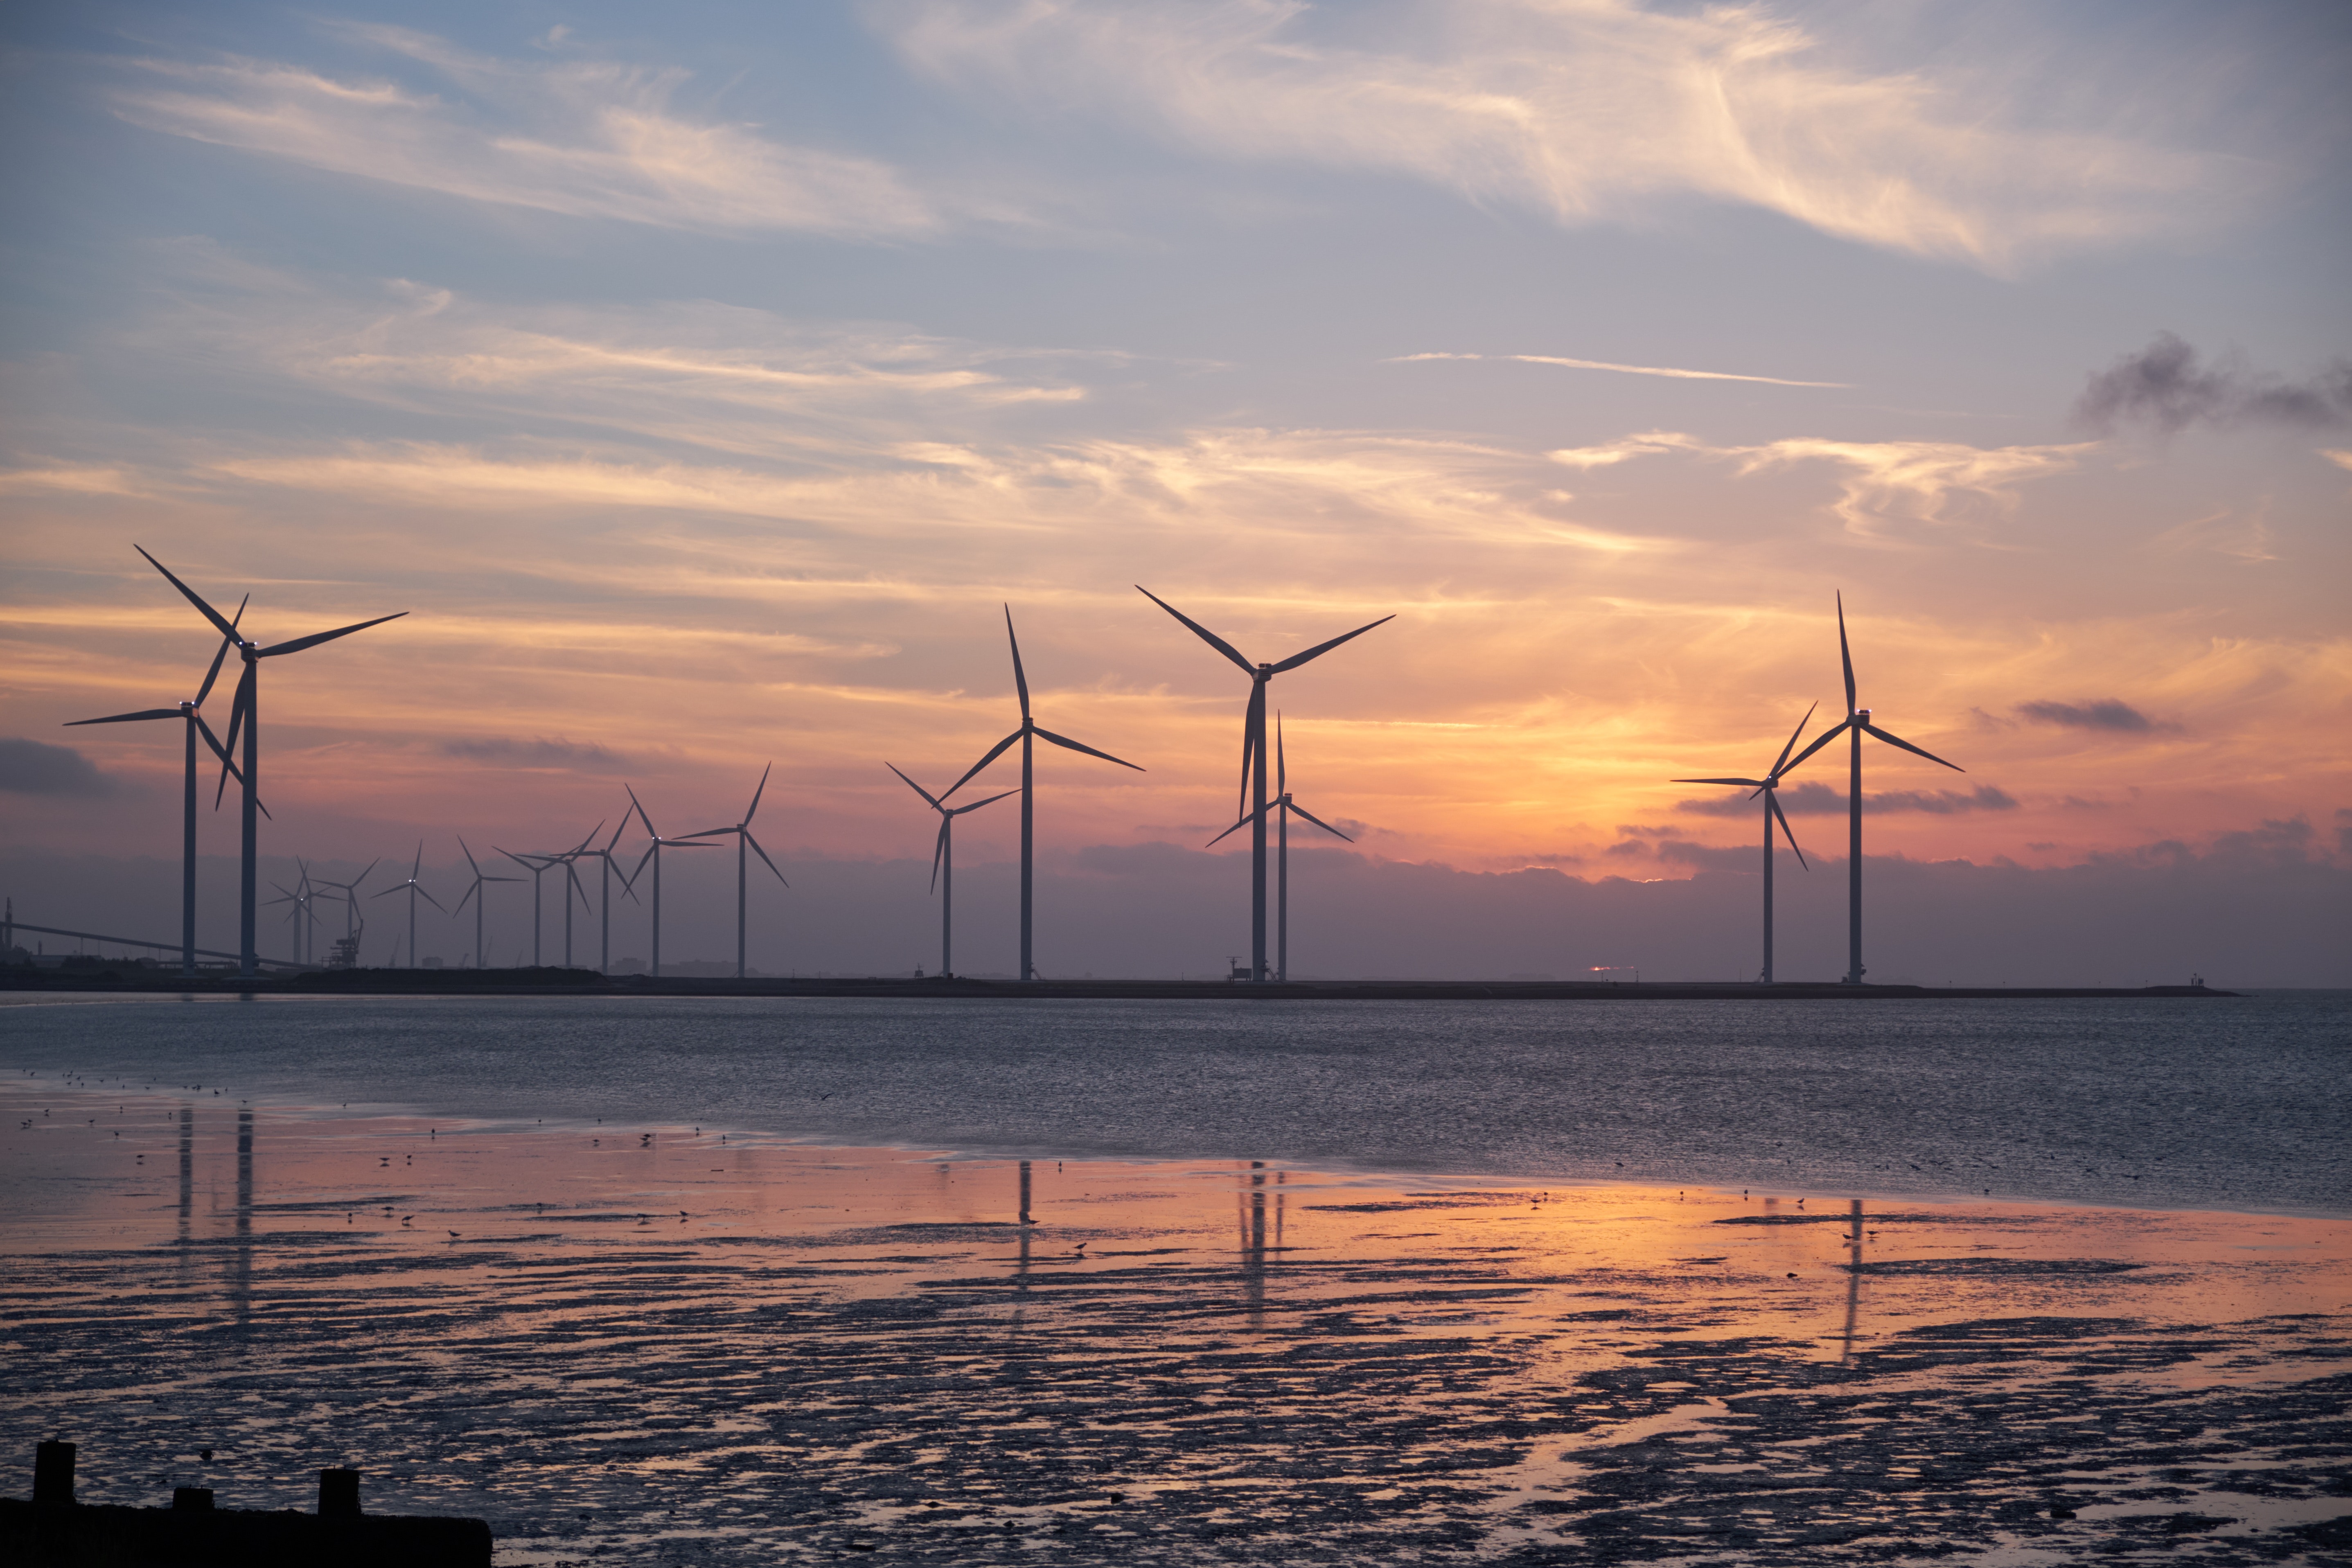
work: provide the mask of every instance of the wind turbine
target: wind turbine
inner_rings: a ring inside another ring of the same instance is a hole
[[[1008,790],[969,805],[949,809],[940,798],[933,796],[887,761],[885,765],[926,800],[941,818],[936,841],[931,885],[941,892],[942,910],[940,977],[951,977],[952,820],[1020,791]]]
[[[1275,675],[1292,670],[1394,618],[1391,614],[1275,664],[1252,664],[1230,644],[1137,584],[1139,590],[1248,674],[1254,684],[1245,715],[1243,766],[1244,820],[1252,826],[1252,979],[1266,980],[1267,765],[1265,738],[1266,687]]]
[[[567,862],[583,858],[597,858],[601,865],[599,909],[600,916],[600,975],[610,971],[610,885],[613,873],[614,850],[625,827],[630,813],[625,812],[623,820],[603,849],[588,848],[601,830],[601,822],[584,838],[580,846],[566,853]],[[635,896],[630,879],[624,875],[624,893],[634,901]],[[569,905],[567,902],[567,965],[569,961]],[[582,888],[581,894],[584,903],[586,894]],[[577,885],[576,872],[572,880]]]
[[[1035,724],[1030,711],[1030,695],[1008,606],[1004,612],[1022,718],[1021,727],[997,744],[954,785],[938,798],[942,802],[1001,755],[1017,739],[1022,746],[1020,912],[1020,979],[1033,978],[1034,739],[1041,738],[1057,746],[1141,772],[1145,769],[1104,752],[1045,730]]]
[[[627,883],[632,886],[635,876],[642,873],[648,859],[653,864],[653,892],[651,912],[651,975],[657,978],[660,974],[661,868],[660,852],[665,846],[677,848],[714,846],[688,838],[665,840],[656,831],[631,788],[625,786],[628,790],[633,807],[652,841],[645,856],[641,857],[636,869],[628,874]]]
[[[1851,736],[1849,902],[1850,967],[1843,983],[1860,985],[1865,973],[1862,955],[1863,778],[1862,740],[1864,733],[1958,772],[1966,770],[1871,723],[1872,710],[1856,706],[1856,685],[1843,620],[1841,591],[1837,600],[1837,614],[1847,714],[1844,719],[1814,739],[1781,773],[1791,771],[1838,735],[1844,732]]]
[[[184,721],[184,748],[183,904],[183,975],[193,976],[195,968],[195,922],[197,788],[197,740],[199,734],[231,773],[236,771],[227,750],[205,722],[198,711],[214,686],[234,638],[225,637],[194,698],[167,708],[158,708],[68,723],[67,727],[180,717]],[[240,620],[249,595],[230,622],[232,632]]]
[[[1289,816],[1295,813],[1345,841],[1353,842],[1351,838],[1297,805],[1286,788],[1286,771],[1282,736],[1281,714],[1276,713],[1276,796],[1267,806],[1277,812],[1276,888],[1276,951],[1275,977],[1277,981],[1286,981],[1287,828]],[[1210,847],[1253,820],[1246,816],[1203,846]]]
[[[1730,778],[1679,779],[1669,781],[1686,784],[1713,784],[1751,788],[1764,799],[1763,852],[1763,935],[1761,984],[1774,984],[1774,918],[1775,820],[1802,865],[1809,870],[1783,811],[1776,800],[1779,780],[1790,766],[1789,756],[1817,706],[1810,707],[1764,779]]]
[[[737,825],[709,830],[684,836],[689,839],[702,839],[734,834],[739,841],[738,910],[738,979],[746,978],[746,925],[748,863],[745,848],[756,852],[784,886],[789,887],[789,883],[751,832],[749,824],[756,812],[772,767],[770,763],[763,773],[744,819]]]
[[[520,855],[494,845],[496,852],[532,872],[533,910],[532,968],[540,967],[541,958],[541,915],[543,904],[541,885],[542,873],[555,864],[568,862],[562,855],[532,854]],[[567,932],[569,921],[569,891],[566,895]]]
[[[474,966],[478,970],[484,967],[484,915],[487,899],[482,891],[486,883],[497,882],[520,882],[520,878],[485,875],[460,835],[461,851],[465,853],[473,873],[473,881],[457,906],[457,913],[461,913],[468,900],[474,901],[477,911],[477,943]]]
[[[346,909],[346,932],[343,941],[347,959],[353,967],[357,967],[357,939],[362,924],[356,915],[356,896],[358,888],[380,862],[380,858],[371,861],[359,875],[343,883],[320,879],[319,885],[341,890]]]
[[[308,967],[310,963],[312,930],[318,920],[313,908],[315,894],[307,864],[298,858],[299,877],[297,886],[291,890],[273,882],[269,884],[279,894],[279,897],[267,902],[271,904],[286,903],[293,905],[286,918],[293,932],[290,958],[295,965]]]
[[[234,751],[241,723],[245,742],[240,781],[242,785],[240,896],[239,909],[241,976],[248,978],[257,975],[256,923],[257,873],[257,674],[260,659],[296,653],[404,615],[404,612],[264,647],[240,637],[237,623],[226,619],[150,554],[133,545],[238,651],[244,666],[234,697],[226,751]]]
[[[419,966],[416,939],[416,898],[421,897],[445,914],[449,912],[422,888],[417,877],[421,868],[421,853],[422,844],[420,841],[411,875],[401,883],[383,891],[373,896],[387,896],[405,891],[409,894],[407,946],[408,949],[408,967],[415,968]]]

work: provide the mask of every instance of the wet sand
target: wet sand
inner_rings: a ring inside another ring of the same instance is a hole
[[[2337,1219],[1776,1194],[1386,1177],[1227,1163],[963,1161],[901,1150],[825,1149],[666,1124],[472,1124],[25,1078],[0,1088],[0,1243],[6,1366],[0,1463],[29,1468],[33,1442],[58,1432],[80,1443],[85,1500],[152,1504],[180,1484],[215,1487],[224,1507],[304,1507],[322,1465],[362,1467],[372,1510],[485,1516],[506,1563],[889,1562],[1353,1563],[2335,1562],[2352,1556],[2352,1339],[2346,1334],[2352,1225]]]

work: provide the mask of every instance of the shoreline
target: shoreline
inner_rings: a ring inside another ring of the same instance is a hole
[[[698,977],[604,976],[577,968],[307,971],[247,979],[230,975],[142,970],[127,963],[119,966],[0,971],[0,992],[343,996],[842,998],[910,999],[1241,1000],[1257,1002],[1329,1000],[1446,1000],[1609,1001],[1675,1000],[1873,1001],[1918,999],[2046,999],[2087,998],[2243,999],[2246,993],[2205,986],[2094,987],[1958,987],[1829,982],[1642,982],[1372,980],[1303,980],[1255,983],[1225,980],[1050,979],[1027,982],[968,977],[763,977],[740,979]]]

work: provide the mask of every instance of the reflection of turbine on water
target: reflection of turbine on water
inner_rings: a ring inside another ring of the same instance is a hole
[[[177,1239],[182,1289],[186,1288],[190,1281],[188,1276],[192,1262],[191,1239],[193,1199],[194,1105],[183,1104],[179,1117],[178,1161],[179,1195]]]
[[[229,1271],[229,1293],[236,1327],[241,1333],[249,1327],[252,1291],[252,1229],[254,1190],[253,1161],[254,1157],[253,1113],[248,1108],[238,1111],[236,1152],[237,1161],[235,1240]]]
[[[1848,1359],[1852,1356],[1857,1322],[1859,1286],[1862,1275],[1863,1202],[1858,1198],[1851,1200],[1849,1242],[1849,1287],[1841,1361]]]
[[[1243,1294],[1252,1330],[1263,1330],[1265,1301],[1265,1276],[1268,1259],[1266,1179],[1264,1161],[1252,1161],[1249,1191],[1236,1194]],[[1286,1196],[1278,1190],[1274,1195],[1274,1251],[1281,1252]],[[1286,1172],[1276,1172],[1276,1188],[1286,1181]]]

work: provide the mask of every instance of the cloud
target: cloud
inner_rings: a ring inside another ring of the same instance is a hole
[[[538,737],[526,740],[509,737],[484,737],[454,738],[443,742],[440,748],[446,756],[519,769],[569,769],[614,773],[631,766],[632,758],[596,743],[577,743],[560,737]]]
[[[1586,471],[1634,459],[1681,452],[1733,463],[1741,476],[1808,463],[1826,463],[1841,471],[1839,497],[1830,507],[1853,534],[1874,534],[1883,522],[1899,517],[1929,524],[1950,522],[1955,498],[1972,497],[2004,514],[2014,510],[2021,484],[2071,470],[2095,444],[1980,447],[1948,442],[1859,442],[1801,436],[1752,446],[1715,446],[1684,432],[1651,431],[1593,446],[1553,450],[1546,455],[1552,463]]]
[[[0,791],[39,796],[108,797],[117,792],[117,780],[105,774],[75,749],[21,737],[0,737]]]
[[[1866,813],[1911,812],[1941,815],[2018,810],[2020,802],[1998,787],[1984,784],[1970,791],[1896,791],[1864,795]],[[1818,781],[1806,781],[1777,791],[1783,812],[1790,816],[1846,814],[1849,804],[1847,795]],[[1760,813],[1761,806],[1743,793],[1677,801],[1675,810],[1691,814],[1729,817],[1748,817]]]
[[[1982,448],[1945,442],[1847,442],[1816,438],[1794,438],[1753,447],[1723,449],[1723,455],[1737,459],[1741,475],[1807,462],[1827,462],[1843,470],[1840,497],[1831,508],[1854,534],[1871,534],[1885,518],[1903,517],[1930,525],[1949,521],[1948,509],[1955,497],[1975,497],[2004,513],[2014,509],[2020,483],[2068,471],[2089,448],[2088,444]]]
[[[149,58],[136,63],[149,78],[115,94],[114,111],[143,128],[348,174],[499,205],[700,231],[801,231],[865,240],[928,236],[948,225],[951,204],[917,192],[898,171],[873,159],[774,141],[745,127],[696,118],[672,106],[688,74],[593,61],[506,61],[468,54],[431,37],[390,27],[346,27],[345,36],[423,68],[454,96],[415,90],[387,78],[336,79],[294,65],[242,58],[211,65]]]
[[[2016,711],[2029,720],[2062,727],[2143,734],[2158,727],[2156,722],[2119,699],[2109,698],[2070,704],[2042,699],[2017,705]]]
[[[2025,256],[2174,229],[2189,219],[2191,192],[2222,196],[2218,161],[2089,132],[2030,128],[1987,100],[1982,82],[1941,84],[1925,69],[1874,74],[1833,64],[1803,28],[1756,5],[1652,10],[1626,0],[1465,0],[1399,7],[1315,7],[1285,0],[1234,0],[1209,7],[1045,1],[1016,6],[918,0],[880,12],[908,60],[938,78],[986,87],[1048,112],[1084,110],[1128,120],[1217,156],[1386,171],[1438,183],[1471,200],[1529,207],[1565,223],[1630,217],[1664,198],[1686,193],[1762,207],[1843,239],[2003,270]]]
[[[2092,374],[2072,413],[2077,424],[2106,434],[2120,426],[2137,425],[2168,437],[2196,423],[2221,429],[2257,424],[2303,430],[2334,429],[2352,425],[2352,360],[2337,359],[2318,374],[2300,383],[2249,370],[2235,354],[2208,367],[2192,346],[2170,332],[2159,332],[2145,350],[2120,357],[2108,370]]]
[[[1540,355],[1426,352],[1391,358],[1381,362],[1401,363],[1437,361],[1502,361],[1668,378],[1748,382],[1802,388],[1843,388],[1852,383],[1790,380],[1763,376],[1674,368],[1641,366]]]

